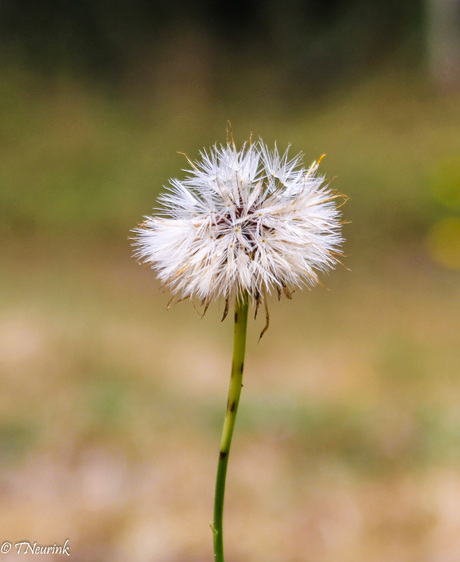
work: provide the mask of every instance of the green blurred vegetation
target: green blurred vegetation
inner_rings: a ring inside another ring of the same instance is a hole
[[[281,147],[291,142],[294,151],[303,150],[307,162],[327,153],[322,168],[335,187],[353,199],[345,209],[346,218],[353,222],[346,232],[353,244],[360,243],[359,253],[370,248],[387,253],[392,246],[419,242],[434,222],[445,215],[444,198],[456,199],[458,164],[454,157],[459,151],[458,127],[460,112],[456,96],[446,97],[437,95],[417,72],[412,75],[392,69],[367,79],[354,87],[290,110],[277,99],[251,97],[243,103],[212,104],[202,100],[164,94],[150,103],[148,99],[115,95],[67,80],[46,81],[30,74],[11,71],[3,81],[0,92],[2,112],[1,129],[0,180],[3,187],[0,193],[1,225],[4,235],[43,235],[82,238],[123,236],[153,207],[156,196],[170,177],[181,176],[187,164],[178,151],[186,152],[193,160],[201,147],[225,141],[226,119],[231,120],[236,139],[242,142],[252,133],[271,144],[276,140]]]

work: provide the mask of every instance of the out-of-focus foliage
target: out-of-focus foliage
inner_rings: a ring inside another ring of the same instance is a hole
[[[251,132],[262,137],[270,144],[276,140],[281,148],[292,142],[294,151],[304,150],[306,163],[327,153],[321,167],[335,188],[352,198],[352,203],[345,207],[345,218],[353,222],[346,234],[352,244],[359,243],[362,251],[421,241],[436,220],[458,212],[454,204],[457,190],[455,156],[460,150],[457,124],[460,119],[460,110],[453,96],[446,98],[436,94],[420,76],[391,69],[364,80],[351,90],[342,90],[324,100],[299,102],[294,109],[286,106],[283,99],[269,94],[264,98],[249,94],[245,100],[233,99],[213,103],[206,95],[206,84],[195,80],[196,89],[204,92],[202,97],[176,90],[175,86],[165,84],[161,99],[154,100],[143,96],[114,94],[79,84],[76,79],[47,80],[24,72],[5,74],[0,93],[3,108],[0,132],[4,141],[0,153],[0,197],[1,229],[6,234],[20,233],[35,235],[40,232],[62,236],[124,236],[154,205],[157,194],[171,177],[181,176],[188,163],[176,151],[186,152],[193,160],[202,147],[225,141],[226,120],[231,119],[237,143],[246,140]]]
[[[237,73],[234,69],[261,63],[271,68],[276,88],[284,94],[295,98],[295,89],[308,84],[316,89],[323,89],[371,67],[396,50],[404,52],[407,59],[416,60],[421,56],[423,3],[407,1],[368,2],[361,0],[270,0],[264,3],[259,0],[213,2],[208,0],[198,2],[155,0],[112,1],[104,0],[3,0],[0,10],[0,31],[7,51],[22,58],[27,63],[48,73],[70,68],[81,73],[89,73],[96,79],[122,80],[128,74],[135,72],[151,74],[157,71],[158,54],[174,43],[186,53],[197,48],[201,49],[216,91],[221,91]]]

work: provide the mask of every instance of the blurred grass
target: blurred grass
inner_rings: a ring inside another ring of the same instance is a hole
[[[186,162],[176,151],[183,151],[195,159],[201,147],[225,141],[226,120],[231,119],[237,142],[247,139],[251,132],[272,144],[276,139],[281,148],[291,142],[295,151],[303,150],[307,163],[326,153],[327,157],[322,166],[323,172],[333,180],[333,186],[353,198],[345,213],[354,223],[347,233],[362,251],[376,244],[378,252],[392,245],[417,241],[444,211],[439,197],[455,197],[456,183],[448,187],[449,178],[458,176],[458,166],[460,109],[457,96],[439,97],[417,74],[404,76],[394,70],[366,80],[351,91],[341,91],[322,102],[300,104],[292,111],[268,97],[266,101],[251,98],[237,108],[230,102],[221,106],[211,102],[163,97],[149,99],[115,95],[64,79],[42,83],[38,77],[17,73],[6,77],[1,86],[1,136],[4,140],[0,158],[2,229],[6,234],[22,232],[80,237],[127,232],[153,206],[155,197],[169,178],[179,175]]]
[[[194,97],[115,94],[64,78],[51,82],[11,69],[0,85],[0,209],[3,258],[0,263],[0,434],[3,503],[0,520],[6,538],[71,536],[76,560],[195,562],[211,559],[209,528],[216,454],[226,396],[231,323],[219,324],[221,310],[214,306],[202,321],[188,303],[166,311],[167,295],[162,295],[152,273],[131,260],[128,233],[151,209],[162,186],[186,165],[178,150],[195,159],[200,148],[225,139],[226,118],[231,120],[237,143],[254,134],[305,153],[307,163],[327,152],[322,169],[351,200],[344,208],[347,264],[324,280],[330,289],[296,293],[292,302],[271,302],[271,329],[256,346],[261,321],[250,325],[245,381],[229,480],[227,512],[229,551],[234,560],[286,562],[455,560],[450,555],[459,551],[460,489],[457,477],[460,455],[458,310],[460,299],[457,271],[437,257],[429,238],[442,221],[458,218],[456,182],[460,111],[458,95],[437,95],[418,74],[404,75],[393,69],[367,79],[353,89],[289,109],[276,99],[261,100],[254,94],[220,103]],[[36,516],[46,497],[47,517]]]

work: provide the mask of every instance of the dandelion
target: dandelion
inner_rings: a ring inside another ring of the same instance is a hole
[[[290,157],[288,150],[281,154],[276,146],[271,151],[262,141],[245,143],[239,151],[233,141],[202,151],[200,161],[192,162],[187,158],[190,167],[184,180],[171,180],[169,190],[159,198],[162,206],[157,216],[149,217],[135,231],[136,257],[153,268],[163,285],[171,291],[173,298],[197,300],[206,310],[212,301],[225,301],[224,319],[231,303],[235,305],[234,345],[232,371],[217,472],[213,523],[215,561],[223,562],[223,507],[228,457],[241,390],[249,304],[255,306],[255,316],[260,304],[265,303],[266,324],[261,337],[268,328],[267,297],[274,293],[289,298],[297,288],[319,284],[318,274],[332,269],[339,261],[342,241],[340,213],[337,201],[342,195],[331,190],[318,170],[321,159],[305,169],[301,154]]]

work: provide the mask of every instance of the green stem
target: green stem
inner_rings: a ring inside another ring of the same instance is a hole
[[[229,455],[232,438],[241,392],[246,340],[248,310],[249,302],[246,294],[241,301],[235,300],[234,336],[233,359],[226,414],[222,434],[217,472],[214,503],[214,518],[211,526],[213,531],[214,539],[214,554],[215,562],[224,562],[223,537],[223,515],[226,475]]]

